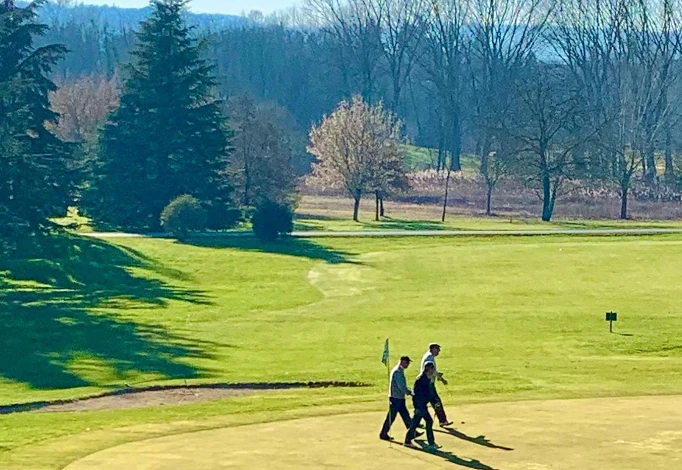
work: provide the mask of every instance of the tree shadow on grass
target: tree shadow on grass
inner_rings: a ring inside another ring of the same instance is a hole
[[[379,221],[362,221],[354,223],[361,229],[374,231],[389,230],[420,231],[440,231],[446,229],[443,223],[438,221],[397,219],[391,217],[385,216]],[[334,217],[305,214],[297,217],[295,221],[295,227],[296,231],[323,231],[327,230],[323,222],[334,222],[351,223],[350,220]]]
[[[427,450],[426,448],[427,442],[423,440],[415,440],[414,442],[418,444],[419,448],[411,447],[406,447],[409,448],[414,449],[420,452],[425,452],[439,457],[455,465],[467,468],[479,470],[495,470],[494,468],[479,461],[474,459],[470,460],[464,459],[450,452],[438,450]]]
[[[212,248],[226,248],[301,257],[322,261],[332,264],[348,263],[359,264],[351,259],[352,253],[331,249],[307,239],[289,237],[273,242],[262,242],[253,236],[225,236],[223,237],[209,237],[205,238],[199,237],[190,238],[181,242],[189,245]]]
[[[456,429],[449,428],[445,430],[439,430],[435,429],[434,431],[441,433],[450,435],[468,442],[480,445],[485,447],[507,451],[512,451],[515,449],[511,448],[497,445],[493,443],[483,435],[474,438],[456,430]]]
[[[445,229],[443,222],[420,220],[412,220],[394,219],[390,217],[383,217],[381,221],[377,222],[361,222],[363,226],[369,229],[395,230],[416,231],[439,231]]]
[[[206,351],[210,345],[171,334],[161,326],[150,323],[142,324],[112,316],[102,309],[118,306],[122,308],[161,307],[173,300],[205,305],[209,302],[201,292],[175,287],[153,277],[154,273],[163,272],[163,268],[122,248],[96,240],[64,235],[24,240],[17,254],[10,259],[0,259],[0,322],[2,329],[0,336],[0,377],[25,384],[35,389],[54,389],[105,385],[87,377],[85,370],[101,374],[101,369],[107,369],[107,376],[122,380],[136,374],[149,374],[161,379],[202,377],[204,373],[187,362],[193,358],[210,357]]]

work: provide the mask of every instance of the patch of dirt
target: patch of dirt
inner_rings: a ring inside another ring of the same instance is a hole
[[[72,400],[61,400],[49,402],[37,402],[0,406],[0,415],[32,411],[37,412],[71,412],[130,409],[159,406],[181,405],[204,402],[249,395],[259,392],[266,392],[276,390],[311,388],[326,388],[330,387],[345,388],[365,387],[369,385],[355,382],[295,382],[293,383],[248,383],[226,384],[206,384],[191,386],[156,386],[145,388],[125,388],[95,396]]]
[[[35,411],[40,412],[73,412],[107,410],[117,410],[169,405],[181,405],[211,401],[253,394],[256,390],[248,390],[197,388],[187,387],[189,388],[150,391],[101,397],[81,400],[63,404],[49,405]]]

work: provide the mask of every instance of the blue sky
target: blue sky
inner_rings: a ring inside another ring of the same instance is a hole
[[[237,14],[254,10],[259,10],[265,13],[270,13],[274,11],[287,8],[299,3],[299,0],[191,0],[190,7],[194,12],[216,13]],[[136,8],[148,5],[148,0],[81,0],[84,4],[105,5],[114,5],[122,7],[127,7]]]

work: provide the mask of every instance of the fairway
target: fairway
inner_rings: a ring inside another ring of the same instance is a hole
[[[664,470],[682,467],[682,396],[660,397],[568,400],[490,404],[449,407],[457,421],[452,432],[436,431],[436,441],[444,447],[432,454],[377,440],[376,432],[384,416],[378,412],[303,419],[183,434],[128,444],[100,452],[67,466],[65,470],[118,470],[131,467],[137,470],[232,469],[288,470],[329,468],[364,470],[408,468],[418,470],[433,468],[468,468],[482,470]],[[398,421],[392,433],[397,438],[405,432]]]
[[[76,398],[124,388],[158,385],[249,384],[260,385],[317,382],[356,382],[360,387],[280,390],[192,403],[174,401],[163,406],[123,409],[83,405],[89,411],[21,413],[0,416],[0,467],[15,470],[57,470],[84,457],[83,468],[140,468],[163,461],[169,470],[188,468],[188,461],[203,463],[195,468],[265,467],[263,462],[274,461],[283,468],[319,468],[321,464],[374,469],[372,459],[394,469],[428,462],[452,467],[448,459],[385,445],[376,439],[386,399],[386,370],[380,362],[384,339],[390,338],[392,364],[402,353],[419,358],[431,340],[444,345],[437,362],[452,384],[439,392],[451,406],[458,430],[473,438],[482,435],[511,452],[487,447],[442,434],[436,438],[460,463],[475,459],[494,469],[641,470],[680,456],[670,449],[679,448],[680,400],[653,395],[682,395],[682,315],[678,292],[682,281],[682,234],[650,236],[587,237],[573,236],[289,240],[267,245],[248,238],[211,239],[182,244],[171,240],[135,238],[106,241],[74,238],[45,255],[3,263],[4,281],[14,288],[0,296],[6,335],[1,338],[0,377],[0,404]],[[169,445],[167,460],[146,458],[156,445]],[[144,439],[203,430],[208,434],[188,434],[174,441]],[[613,457],[624,458],[620,467],[589,466]],[[605,311],[619,312],[612,335],[604,317]],[[603,401],[536,401],[603,397]],[[128,442],[118,455],[104,450]],[[418,370],[411,368],[406,375],[412,384]],[[652,396],[631,403],[625,396]],[[102,466],[87,465],[93,458],[102,459]],[[400,437],[401,427],[398,423],[392,435]],[[117,467],[114,458],[129,459]]]
[[[571,397],[622,394],[676,393],[682,391],[682,377],[670,373],[682,364],[682,318],[678,289],[682,282],[682,236],[670,235],[651,237],[566,237],[454,239],[346,239],[318,241],[295,240],[267,246],[252,240],[202,240],[200,244],[181,244],[169,240],[123,239],[114,244],[82,240],[81,258],[50,261],[51,277],[34,278],[32,270],[46,266],[42,261],[10,265],[7,272],[17,290],[6,304],[8,334],[3,349],[15,352],[0,361],[0,398],[6,403],[74,397],[129,384],[216,383],[337,381],[366,383],[373,393],[383,389],[385,373],[379,360],[384,340],[390,338],[394,354],[420,355],[431,340],[446,346],[438,362],[444,370],[457,375],[460,386],[452,393],[489,399]],[[606,310],[620,313],[614,334],[609,334],[604,318]],[[98,252],[85,251],[91,242]]]

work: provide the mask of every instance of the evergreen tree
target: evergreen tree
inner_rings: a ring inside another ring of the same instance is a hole
[[[100,137],[100,162],[94,187],[95,200],[90,200],[91,213],[100,220],[122,228],[138,230],[155,230],[159,228],[159,217],[164,207],[178,195],[187,194],[196,197],[211,209],[227,204],[229,193],[227,173],[229,135],[222,112],[222,103],[214,97],[216,83],[212,66],[202,57],[204,44],[197,40],[183,18],[184,0],[157,0],[152,2],[153,15],[142,24],[138,36],[138,46],[133,52],[133,63],[128,65],[119,108],[113,112]]]
[[[47,27],[36,22],[37,10],[43,2],[39,0],[23,8],[17,7],[12,0],[0,0],[0,238],[16,237],[27,230],[34,231],[47,227],[49,217],[65,214],[71,199],[71,191],[73,187],[73,175],[70,169],[70,158],[73,150],[72,146],[63,142],[45,127],[56,122],[57,114],[50,109],[49,94],[56,87],[48,77],[53,67],[67,52],[61,45],[34,46],[34,40],[45,33]]]

